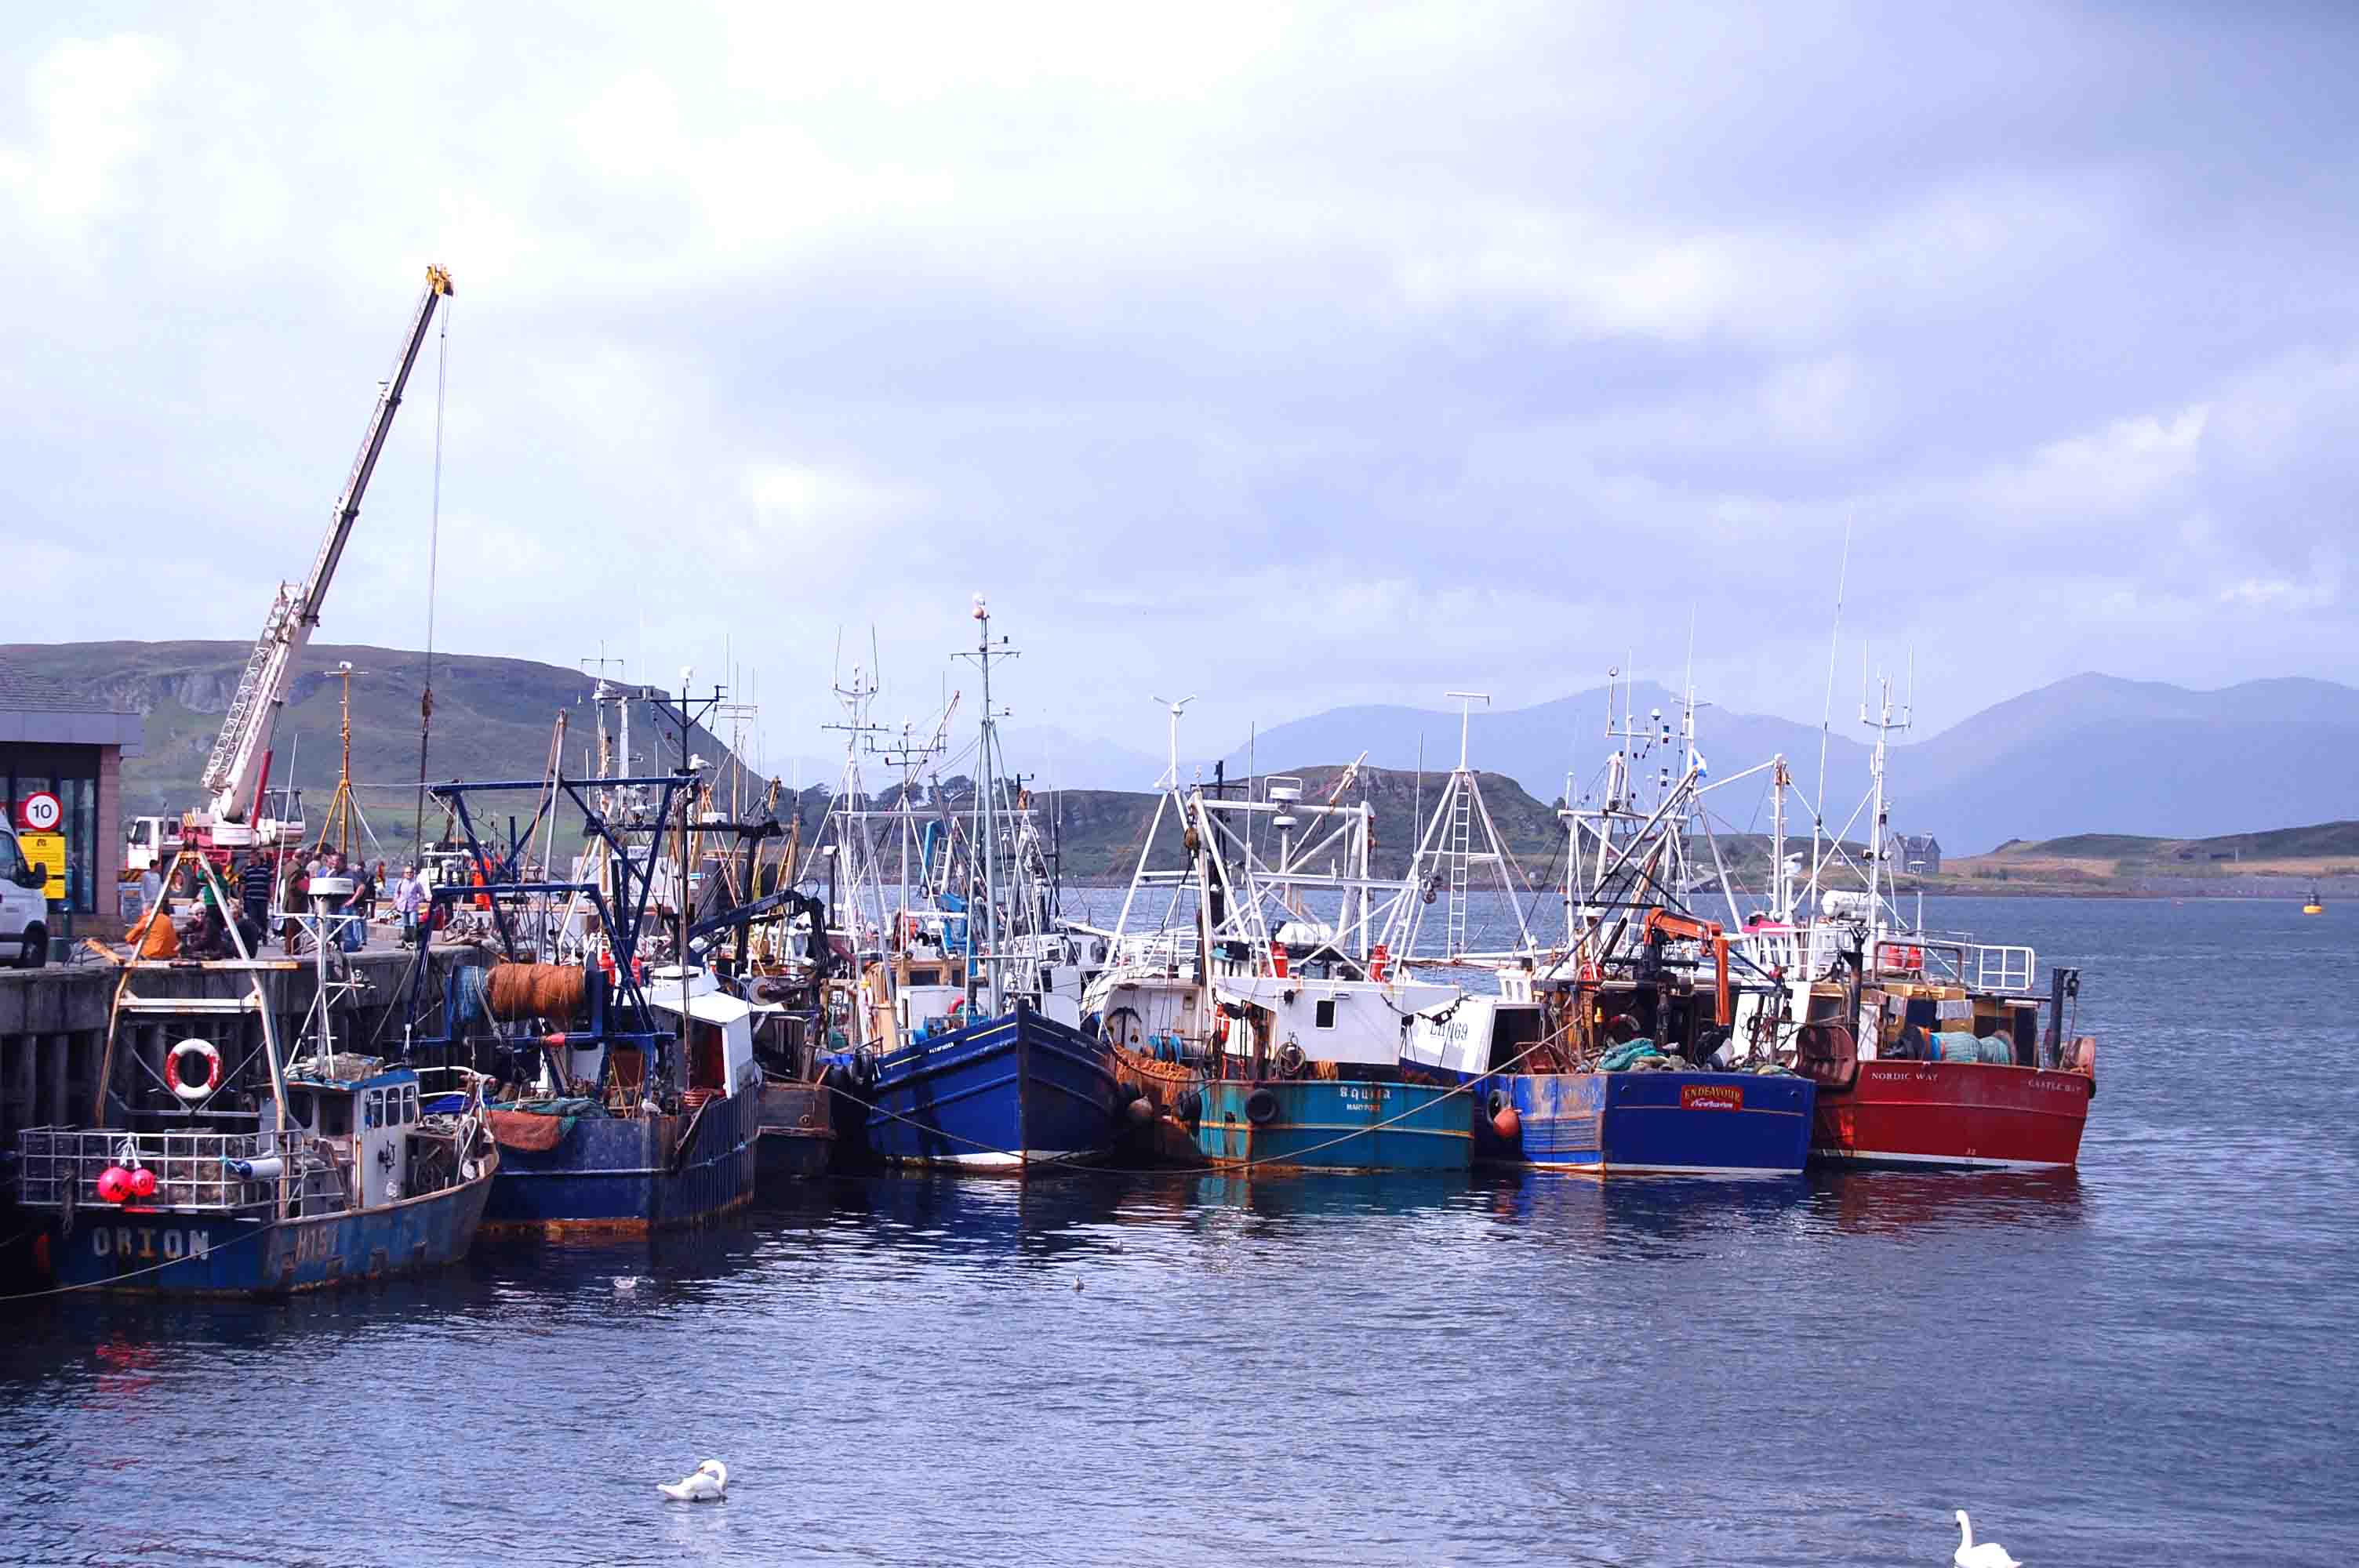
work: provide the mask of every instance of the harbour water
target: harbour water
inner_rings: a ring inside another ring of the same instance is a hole
[[[2077,1176],[1838,1174],[1729,1185],[1508,1175],[1255,1181],[1087,1174],[1030,1184],[917,1177],[777,1187],[743,1221],[629,1245],[492,1244],[445,1277],[273,1304],[175,1305],[77,1299],[0,1306],[0,1563],[860,1563],[1888,1564],[1947,1563],[1957,1507],[2029,1564],[2341,1564],[2359,1540],[2359,1363],[2349,1316],[2359,1293],[2359,979],[2348,908],[2304,920],[2292,903],[1958,901],[1926,914],[2084,968],[2082,1030],[2100,1037],[2099,1087]],[[731,1466],[725,1504],[665,1505],[653,1489],[712,1456]]]

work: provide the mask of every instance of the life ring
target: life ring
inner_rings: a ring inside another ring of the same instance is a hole
[[[1267,1125],[1277,1119],[1280,1108],[1277,1097],[1267,1087],[1257,1087],[1249,1095],[1245,1107],[1246,1116],[1249,1122],[1256,1126]]]
[[[186,1039],[174,1045],[166,1057],[164,1075],[167,1086],[182,1102],[192,1104],[210,1098],[221,1083],[223,1068],[220,1054],[212,1044],[201,1039]]]

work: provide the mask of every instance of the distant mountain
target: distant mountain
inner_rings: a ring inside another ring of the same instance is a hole
[[[1007,726],[1000,730],[1000,751],[1007,769],[1035,779],[1044,787],[1069,790],[1142,791],[1151,789],[1167,769],[1167,760],[1049,725]],[[952,752],[973,741],[973,728],[952,740]]]
[[[2359,689],[2313,678],[2261,679],[2210,692],[2087,673],[2000,702],[1931,737],[1895,747],[1888,776],[1895,831],[1937,836],[1952,857],[2004,843],[2098,832],[2187,840],[2358,816]],[[226,642],[107,643],[6,645],[0,655],[24,669],[124,702],[147,715],[146,754],[125,762],[125,815],[188,806],[248,647]],[[406,825],[416,801],[421,654],[372,647],[314,645],[301,664],[276,741],[275,782],[293,776],[321,810],[336,776],[338,661],[353,664],[354,773],[364,809]],[[438,654],[429,779],[540,776],[560,710],[568,714],[568,770],[588,773],[595,727],[582,672],[515,659]],[[1273,726],[1223,758],[1228,777],[1335,768],[1366,750],[1370,765],[1408,778],[1407,795],[1382,785],[1380,840],[1408,838],[1420,759],[1429,782],[1456,763],[1461,723],[1454,710],[1358,705]],[[1608,752],[1605,692],[1594,690],[1518,709],[1474,712],[1469,752],[1476,768],[1511,779],[1540,806],[1593,791]],[[1820,731],[1808,724],[1707,706],[1698,711],[1698,743],[1721,787],[1708,798],[1719,828],[1736,835],[1768,827],[1767,776],[1727,782],[1778,752],[1787,756],[1799,791],[1788,829],[1806,837],[1819,777]],[[1078,804],[1084,795],[1149,795],[1164,759],[1044,724],[1003,731],[1007,765]],[[1864,837],[1868,755],[1851,710],[1826,742],[1826,827]],[[677,726],[634,722],[636,766],[669,766],[677,757]],[[1677,701],[1669,690],[1641,684],[1631,698],[1642,718],[1657,708],[1677,728]],[[837,778],[841,762],[804,759],[778,770],[809,784]],[[1679,765],[1677,740],[1641,752],[1640,774]],[[945,772],[972,772],[972,728],[954,737]],[[701,730],[690,747],[726,769],[725,747]],[[874,762],[865,770],[872,790],[897,776]],[[757,796],[761,781],[740,775],[738,799]],[[1182,777],[1211,776],[1212,766],[1183,760]]]
[[[1894,745],[1887,781],[1893,830],[1940,837],[1953,854],[1984,850],[2010,838],[2044,838],[2089,830],[2190,838],[2348,816],[2359,794],[2350,782],[2359,753],[2359,689],[2307,677],[2260,680],[2207,692],[2088,673],[1998,703],[1925,741]],[[1393,706],[1343,708],[1268,729],[1224,759],[1231,775],[1287,771],[1368,752],[1372,765],[1415,769],[1444,773],[1457,761],[1461,720],[1455,712]],[[1519,709],[1474,712],[1469,747],[1473,762],[1508,775],[1544,801],[1561,795],[1570,771],[1576,796],[1592,788],[1607,753],[1605,694],[1601,689]],[[1707,707],[1698,712],[1698,744],[1713,777],[1723,781],[1781,752],[1805,800],[1817,793],[1821,734],[1810,725]],[[1864,835],[1869,749],[1849,733],[1826,740],[1826,827]],[[1712,810],[1734,831],[1766,826],[1764,784],[1745,780],[1712,797]],[[1636,686],[1632,701],[1642,716],[1657,708],[1676,726],[1677,698],[1660,687]],[[1640,759],[1641,773],[1679,762],[1676,741]],[[1808,810],[1798,805],[1797,825],[1808,831]],[[1855,708],[1839,722],[1856,734]]]
[[[1121,880],[1134,871],[1160,796],[1151,792],[1091,790],[1051,792],[1036,797],[1043,829],[1054,835],[1067,876],[1085,880]],[[1374,810],[1375,840],[1371,869],[1377,877],[1402,876],[1417,846],[1423,817],[1436,809],[1441,780],[1430,773],[1420,780],[1416,772],[1364,767],[1338,798],[1344,804],[1367,803]],[[1484,803],[1509,851],[1530,877],[1538,877],[1557,860],[1566,833],[1552,807],[1498,773],[1480,773]],[[1292,770],[1303,782],[1303,801],[1326,802],[1343,768],[1332,764]],[[1176,834],[1167,820],[1155,869],[1175,869],[1186,863]]]
[[[1393,706],[1343,708],[1270,728],[1223,759],[1231,777],[1244,777],[1256,762],[1262,773],[1294,772],[1311,764],[1348,761],[1366,748],[1370,766],[1440,774],[1456,766],[1462,721],[1458,712]],[[1540,801],[1563,797],[1570,773],[1575,799],[1595,789],[1609,753],[1625,743],[1606,739],[1607,693],[1601,688],[1518,709],[1475,709],[1468,731],[1469,758],[1475,767],[1506,774]],[[1773,717],[1743,714],[1707,704],[1697,711],[1697,749],[1706,761],[1709,776],[1724,780],[1783,752],[1804,795],[1817,793],[1820,733],[1816,728]],[[1683,767],[1678,739],[1679,699],[1666,688],[1640,682],[1628,696],[1642,727],[1658,721],[1672,726],[1673,740],[1635,749],[1641,775]],[[1867,748],[1839,733],[1829,739],[1826,793],[1831,829],[1848,815],[1868,788]],[[1767,823],[1767,776],[1732,785],[1712,802],[1713,811],[1738,829]],[[1798,804],[1799,820],[1807,832],[1808,811]]]
[[[2359,872],[2359,821],[2346,820],[2271,830],[2190,839],[2110,834],[2079,834],[2041,841],[2014,840],[1985,855],[1945,860],[1938,887],[1946,892],[2213,892],[2290,899],[2308,885],[2348,894],[2354,872]]]
[[[2359,762],[2359,689],[2315,679],[2270,679],[2206,692],[2090,674],[2069,678],[1985,709],[1923,742],[1895,751],[1895,824],[1938,834],[1957,852],[1981,851],[2009,838],[2044,839],[2087,832],[2192,839],[2349,817],[2359,800],[2353,772]]]

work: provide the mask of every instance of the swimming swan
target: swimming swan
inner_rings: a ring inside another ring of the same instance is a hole
[[[669,1499],[679,1501],[715,1501],[723,1499],[727,1483],[726,1466],[718,1460],[705,1460],[698,1466],[697,1470],[675,1484],[658,1484],[658,1489]],[[1979,1565],[1984,1560],[1977,1558],[1975,1562]]]
[[[1962,1534],[1961,1544],[1952,1555],[1956,1568],[2022,1568],[2021,1564],[2008,1553],[2004,1547],[1995,1542],[1974,1543],[1969,1516],[1965,1510],[1958,1509],[1955,1514]]]

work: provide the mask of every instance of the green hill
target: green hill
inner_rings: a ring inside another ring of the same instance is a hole
[[[2222,880],[2250,877],[2322,878],[2359,872],[2359,821],[2344,820],[2300,827],[2199,838],[2174,838],[2104,834],[2080,834],[2039,841],[2015,840],[1986,855],[1953,860],[1944,867],[1943,884],[2000,882],[2100,890],[2123,888],[2158,878]]]
[[[419,698],[426,676],[423,654],[360,645],[313,644],[301,658],[273,740],[272,784],[301,785],[315,828],[328,804],[339,771],[341,683],[333,674],[342,661],[353,665],[353,773],[360,806],[385,842],[408,841],[415,810],[419,765]],[[144,755],[124,761],[124,816],[176,812],[198,804],[198,783],[250,646],[224,642],[114,642],[0,646],[0,658],[145,714]],[[596,684],[584,674],[521,659],[437,654],[434,663],[435,706],[427,770],[428,780],[542,777],[560,711],[567,717],[566,768],[578,776],[594,772],[595,715],[586,699]],[[677,728],[643,723],[649,710],[642,708],[632,731],[637,767],[666,772],[678,762]],[[690,748],[715,763],[724,808],[734,765],[725,747],[700,728]],[[759,798],[759,781],[734,773],[741,798]]]

